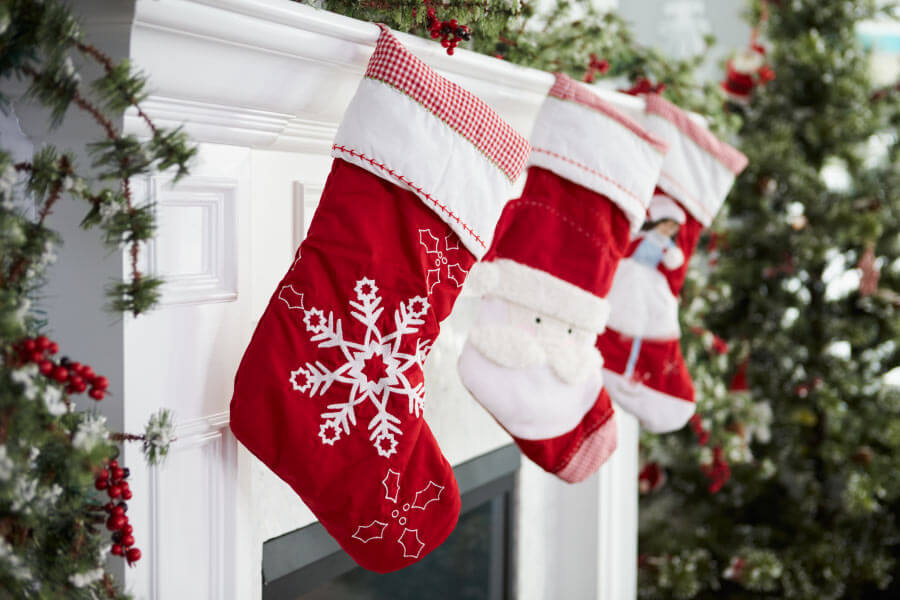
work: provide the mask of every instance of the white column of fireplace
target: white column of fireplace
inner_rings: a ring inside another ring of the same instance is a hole
[[[164,466],[154,469],[143,467],[136,448],[126,448],[125,460],[132,468],[135,497],[129,513],[146,558],[125,573],[126,586],[140,599],[206,598],[251,600],[260,597],[262,542],[315,521],[292,491],[236,443],[228,430],[228,405],[236,366],[270,294],[287,267],[313,213],[330,165],[330,143],[374,46],[378,28],[287,0],[138,0],[112,20],[103,1],[75,2],[94,40],[120,58],[126,55],[150,78],[150,96],[143,105],[152,118],[164,126],[183,125],[201,149],[190,176],[174,189],[165,174],[137,183],[139,191],[159,208],[159,237],[147,248],[145,269],[167,278],[161,307],[146,317],[125,320],[97,334],[98,325],[115,321],[98,310],[99,294],[57,288],[50,314],[83,315],[103,344],[95,344],[73,324],[65,335],[74,356],[110,355],[101,361],[117,392],[105,408],[126,431],[140,430],[149,415],[165,405],[177,414],[177,439]],[[599,474],[576,486],[566,485],[527,463],[519,478],[516,532],[518,598],[633,598],[636,560],[636,426],[623,417],[618,457]],[[429,398],[425,414],[450,462],[457,464],[509,443],[509,438],[470,397],[457,380],[455,364],[476,300],[465,295],[446,324],[426,366]],[[526,136],[553,77],[463,50],[448,57],[437,44],[402,34],[399,38],[427,62],[489,103]],[[82,284],[100,289],[119,266],[108,261],[86,273]],[[66,237],[85,239],[72,218],[56,221]],[[125,130],[143,134],[141,120],[126,112]],[[632,110],[634,100],[609,93],[610,99]],[[83,140],[83,127],[69,141]]]

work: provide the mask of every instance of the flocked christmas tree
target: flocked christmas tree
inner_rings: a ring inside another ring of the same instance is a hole
[[[756,21],[769,9],[763,40],[775,79],[754,89],[748,106],[733,105],[744,117],[738,144],[751,163],[738,180],[702,256],[695,259],[691,285],[684,295],[684,341],[698,393],[698,417],[680,434],[643,438],[645,464],[641,474],[640,594],[644,598],[789,598],[793,599],[892,598],[899,597],[900,513],[900,389],[887,383],[885,374],[900,365],[900,177],[897,87],[873,88],[868,58],[855,33],[859,21],[879,16],[876,1],[797,0],[753,5],[750,17]]]

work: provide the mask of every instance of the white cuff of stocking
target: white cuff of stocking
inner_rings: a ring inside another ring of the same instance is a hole
[[[545,101],[538,116],[531,139],[533,149],[528,164],[547,169],[566,179],[607,197],[621,209],[628,219],[634,232],[640,229],[659,176],[665,153],[665,145],[646,132],[638,128],[636,124],[610,107],[602,111],[572,100],[563,100],[550,96]]]
[[[509,259],[498,259],[492,262],[481,264],[480,275],[484,281],[490,281],[485,293],[534,310],[586,330],[598,333],[604,332],[610,311],[610,305],[608,301],[544,271],[527,266]]]
[[[742,153],[717,138],[708,130],[692,120],[686,112],[657,95],[648,95],[646,102],[646,113],[643,123],[646,128],[669,144],[669,150],[663,163],[658,185],[680,203],[699,221],[705,226],[709,225],[721,207],[734,181],[735,176],[745,168],[748,160]]]
[[[391,86],[376,80],[365,78],[361,82],[336,135],[332,155],[357,165],[401,187],[412,191],[456,233],[469,251],[479,260],[490,246],[497,221],[506,202],[515,192],[513,182],[469,141],[419,103]]]

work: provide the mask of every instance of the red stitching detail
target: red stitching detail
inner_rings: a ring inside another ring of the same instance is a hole
[[[402,175],[396,173],[385,165],[371,158],[360,152],[355,152],[351,149],[341,145],[333,144],[331,149],[346,153],[359,158],[380,169],[387,172],[393,177],[401,181],[417,192],[421,196],[430,201],[450,218],[454,219],[482,248],[486,248],[485,244],[479,236],[452,211],[421,188]]]
[[[531,206],[543,209],[554,214],[563,222],[568,225],[587,238],[596,246],[602,250],[609,252],[608,246],[605,239],[598,236],[585,229],[575,221],[557,209],[544,203],[532,200],[517,199],[509,202],[507,206],[511,210],[515,210],[527,206]]]
[[[614,185],[628,195],[636,200],[641,206],[646,208],[646,204],[640,200],[638,196],[608,176],[568,157],[559,154],[548,149],[533,147],[532,151],[543,153],[564,161],[584,170]]]

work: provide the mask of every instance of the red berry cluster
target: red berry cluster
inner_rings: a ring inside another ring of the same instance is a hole
[[[637,79],[635,83],[631,88],[618,90],[624,93],[631,95],[652,94],[661,94],[666,89],[666,85],[662,83],[653,84],[647,77],[642,77]]]
[[[429,29],[431,37],[434,39],[440,38],[442,47],[445,47],[448,55],[453,55],[456,47],[460,41],[467,41],[471,39],[471,33],[468,27],[464,25],[459,25],[456,19],[451,19],[447,21],[442,21],[437,19],[435,11],[432,6],[428,6],[426,17],[426,23]]]
[[[120,467],[116,460],[110,460],[106,469],[102,469],[98,474],[95,481],[95,487],[99,490],[105,490],[111,501],[102,507],[109,515],[106,522],[107,529],[113,532],[111,537],[113,544],[111,548],[111,554],[119,556],[124,556],[130,565],[139,560],[141,556],[140,550],[134,546],[133,528],[129,523],[126,515],[128,508],[126,501],[132,498],[132,493],[126,480],[130,474],[129,469]]]
[[[32,362],[37,364],[41,374],[60,383],[67,383],[66,392],[70,394],[87,392],[92,399],[102,401],[109,386],[108,378],[96,374],[90,366],[71,361],[66,357],[62,357],[57,364],[49,358],[59,352],[59,345],[45,336],[41,336],[34,338],[28,338],[21,341],[15,347],[22,363]]]
[[[594,83],[597,74],[603,75],[609,71],[610,65],[606,59],[599,59],[595,53],[591,53],[588,68],[583,79],[584,82],[589,83]]]

